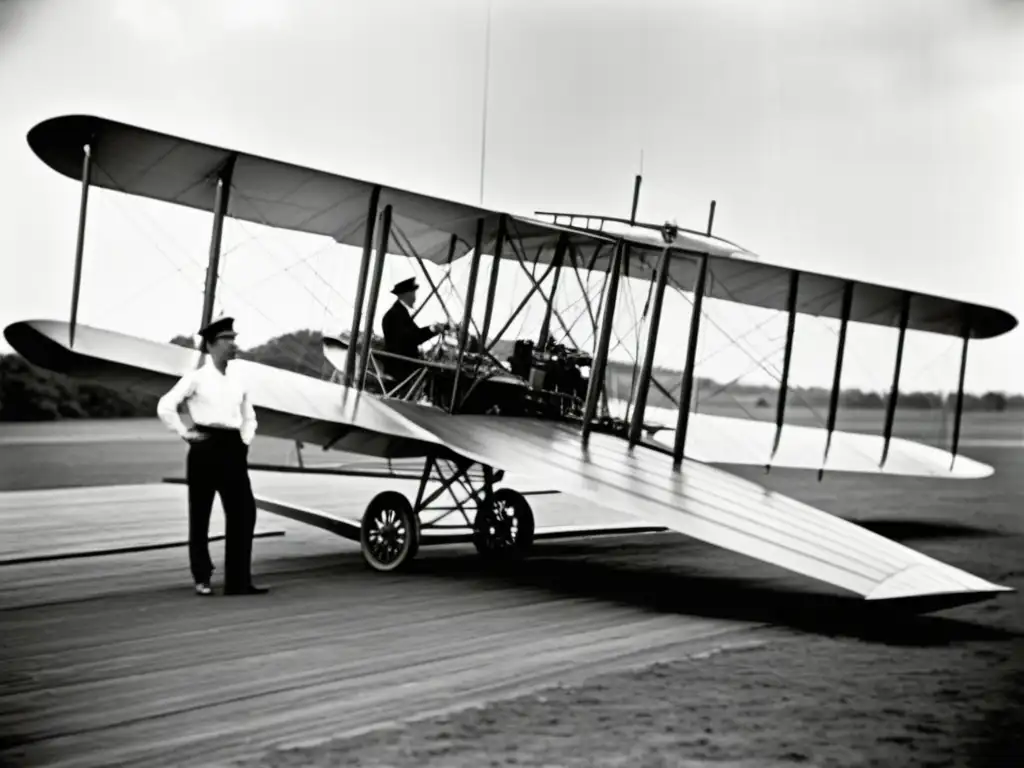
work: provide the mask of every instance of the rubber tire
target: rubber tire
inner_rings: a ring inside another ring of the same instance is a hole
[[[414,514],[411,504],[405,496],[395,491],[386,491],[377,495],[369,502],[362,518],[360,534],[361,553],[365,561],[372,569],[383,572],[390,572],[402,569],[417,555],[420,541],[419,515]],[[405,544],[394,559],[386,563],[380,561],[371,552],[369,539],[371,530],[371,522],[378,513],[389,509],[394,510],[407,531]]]
[[[534,544],[535,520],[530,504],[522,494],[510,488],[500,488],[493,493],[492,502],[496,507],[505,504],[513,508],[518,525],[518,530],[513,545],[495,549],[490,543],[490,538],[481,533],[481,528],[490,523],[491,510],[480,506],[474,521],[473,543],[479,554],[486,557],[505,560],[506,559],[524,557]]]

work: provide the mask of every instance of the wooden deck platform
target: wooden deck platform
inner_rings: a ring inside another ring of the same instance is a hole
[[[580,590],[573,569],[596,560],[650,564],[639,589],[658,590],[663,568],[677,566],[703,547],[674,536],[629,537],[577,543],[544,544],[522,572],[488,569],[470,546],[442,546],[423,551],[408,575],[378,574],[364,567],[355,543],[261,512],[257,531],[267,535],[253,545],[256,580],[273,587],[269,596],[199,598],[193,595],[187,568],[185,487],[156,485],[0,493],[0,586],[0,764],[24,766],[218,765],[277,746],[331,737],[472,702],[573,679],[601,670],[749,639],[750,622],[658,612],[645,598],[601,597],[599,584]],[[256,491],[357,518],[382,481],[253,473]],[[533,497],[538,523],[567,524],[586,513],[565,496]],[[213,544],[216,588],[222,573],[222,544]],[[84,553],[154,546],[165,548],[93,556]],[[224,530],[217,505],[212,532]],[[393,487],[415,489],[409,481],[387,481]],[[55,559],[24,562],[45,554]]]

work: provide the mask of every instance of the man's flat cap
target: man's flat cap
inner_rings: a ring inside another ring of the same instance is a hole
[[[416,290],[420,287],[419,286],[415,278],[408,278],[395,284],[391,292],[396,295]]]
[[[209,342],[221,337],[230,337],[234,338],[237,334],[233,328],[234,322],[234,317],[223,317],[213,321],[198,332],[205,341]]]

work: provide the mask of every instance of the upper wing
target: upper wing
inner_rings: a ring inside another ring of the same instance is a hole
[[[625,441],[595,432],[584,446],[577,428],[529,419],[482,416],[441,416],[409,403],[395,403],[391,406],[463,456],[540,481],[602,506],[851,591],[871,600],[928,597],[932,606],[949,605],[980,599],[1008,589],[947,565],[834,516],[713,467],[689,459],[675,472],[670,457],[643,447],[631,450]]]
[[[33,127],[27,139],[35,153],[52,168],[74,180],[81,177],[84,144],[90,145],[94,168],[91,181],[98,186],[206,210],[213,209],[218,172],[233,163],[228,215],[265,225],[329,236],[342,243],[357,246],[363,243],[369,202],[375,183],[284,163],[92,116],[73,115],[49,119]],[[389,241],[389,253],[408,255],[406,245],[423,258],[440,264],[463,256],[474,247],[478,220],[484,221],[482,253],[493,254],[499,229],[500,212],[382,185],[380,205],[392,204],[394,236]],[[695,255],[708,254],[713,279],[709,281],[708,297],[779,310],[785,309],[791,268],[762,262],[755,254],[723,239],[680,231],[672,246],[671,281],[688,291],[694,280]],[[613,242],[620,237],[631,245],[628,275],[651,280],[656,256],[666,245],[651,231],[631,228],[615,234],[564,227],[526,217],[509,215],[506,223],[519,248],[504,248],[503,258],[525,258],[524,248],[546,262],[554,258],[556,240],[565,234],[579,265],[601,271],[609,269]],[[1014,329],[1018,321],[1002,310],[947,298],[914,293],[908,328],[961,337],[966,326],[972,338],[989,338]],[[902,289],[852,279],[855,285],[851,321],[898,328]],[[799,310],[804,314],[839,318],[842,289],[848,278],[800,270]]]
[[[912,294],[907,329],[959,337],[966,334],[975,340],[1003,335],[1017,326],[1017,319],[1000,309],[918,292],[908,288],[869,282],[837,274],[825,274],[778,265],[761,260],[751,252],[717,238],[681,232],[673,244],[669,272],[669,285],[689,291],[696,282],[699,255],[708,254],[708,276],[705,295],[710,298],[780,311],[787,310],[790,278],[795,272],[799,277],[796,305],[799,314],[836,319],[842,318],[842,295],[846,283],[854,284],[849,321],[899,329],[902,299],[905,293]],[[653,280],[659,256],[666,244],[656,241],[643,229],[627,238],[632,251],[624,274],[638,279]],[[594,269],[604,272],[610,268],[612,253],[605,249],[595,258]],[[550,261],[554,253],[548,250],[541,253],[539,262]]]
[[[212,212],[219,171],[233,163],[227,216],[273,227],[332,237],[343,245],[362,246],[374,183],[218,147],[89,115],[70,115],[48,119],[31,129],[27,138],[32,149],[51,168],[71,178],[81,179],[84,145],[89,143],[93,167],[90,183],[101,187]],[[500,214],[494,211],[380,184],[379,208],[392,205],[392,231],[388,253],[411,255],[401,249],[408,244],[420,257],[439,264],[462,256],[474,247],[478,220],[484,219],[484,252],[493,253]],[[518,227],[525,244],[551,242],[560,228],[524,222]],[[606,240],[574,232],[572,238],[582,244]]]

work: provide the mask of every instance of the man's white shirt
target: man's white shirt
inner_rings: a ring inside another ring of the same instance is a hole
[[[244,444],[249,445],[255,436],[257,425],[255,413],[249,399],[247,389],[229,364],[225,373],[221,373],[211,360],[207,360],[201,367],[186,374],[158,401],[157,414],[163,423],[183,437],[189,430],[179,416],[178,409],[182,403],[186,403],[193,422],[198,425],[239,429]]]

